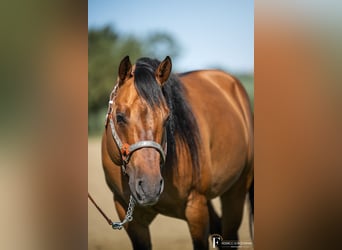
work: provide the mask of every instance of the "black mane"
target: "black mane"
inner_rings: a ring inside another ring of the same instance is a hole
[[[153,108],[158,107],[165,98],[165,100],[170,110],[170,115],[167,126],[167,132],[168,150],[166,160],[166,164],[169,165],[176,166],[178,162],[178,158],[175,138],[179,138],[188,148],[194,168],[194,172],[195,176],[199,177],[199,154],[200,136],[198,126],[192,110],[185,97],[185,93],[186,91],[177,75],[171,74],[166,83],[165,82],[161,89],[155,78],[155,72],[160,63],[157,59],[141,58],[136,62],[136,66],[134,74],[135,78],[135,87],[139,95]]]

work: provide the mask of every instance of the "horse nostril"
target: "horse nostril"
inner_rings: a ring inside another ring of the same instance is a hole
[[[139,180],[138,183],[139,186],[142,186],[143,181],[141,180]]]
[[[160,182],[160,186],[164,185],[163,184],[163,179],[161,179]]]

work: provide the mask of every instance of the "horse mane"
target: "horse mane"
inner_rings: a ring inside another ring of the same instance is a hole
[[[180,152],[180,149],[177,150],[176,138],[186,145],[189,151],[193,167],[194,167],[194,176],[199,177],[199,157],[200,135],[198,125],[191,108],[185,97],[186,91],[181,81],[175,74],[171,74],[168,80],[160,87],[155,78],[155,72],[160,63],[157,59],[141,58],[136,63],[136,67],[134,72],[135,80],[135,87],[138,93],[153,109],[157,107],[165,100],[170,111],[170,115],[167,124],[167,134],[168,150],[166,158],[166,165],[176,167],[179,159],[177,152]]]

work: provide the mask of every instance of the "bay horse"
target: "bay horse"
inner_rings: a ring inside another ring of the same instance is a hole
[[[131,196],[137,205],[134,211],[134,219],[124,226],[132,243],[134,249],[152,249],[149,226],[158,213],[185,220],[189,228],[194,249],[208,249],[209,245],[208,239],[210,234],[220,234],[224,240],[238,240],[238,230],[242,219],[244,202],[248,191],[252,189],[254,153],[253,144],[253,119],[249,100],[245,90],[237,79],[228,74],[218,70],[205,70],[189,72],[177,75],[172,73],[172,63],[169,56],[161,62],[155,59],[141,58],[133,66],[127,55],[120,63],[116,85],[110,97],[106,127],[102,139],[102,161],[106,181],[114,196],[114,202],[119,218],[123,221]],[[220,196],[222,211],[222,219],[218,216],[212,205],[211,199]]]

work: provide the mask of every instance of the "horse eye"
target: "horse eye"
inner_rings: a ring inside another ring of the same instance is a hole
[[[116,115],[116,121],[119,125],[120,124],[126,123],[126,119],[124,114],[120,113],[119,113],[117,114]]]

